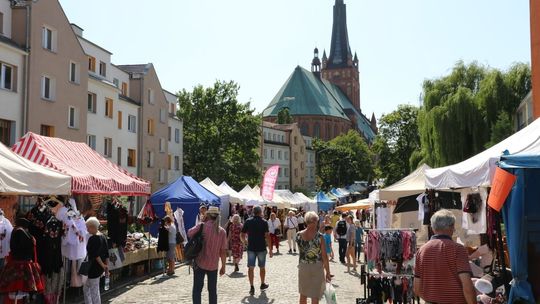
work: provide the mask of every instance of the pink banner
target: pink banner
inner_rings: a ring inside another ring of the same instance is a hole
[[[275,165],[275,166],[270,167],[266,172],[264,176],[263,183],[261,189],[261,196],[266,200],[270,201],[274,198],[273,197],[275,186],[278,176],[279,169],[279,165]]]

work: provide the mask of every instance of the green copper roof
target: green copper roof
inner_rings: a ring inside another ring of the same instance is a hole
[[[268,107],[263,112],[263,117],[276,116],[282,108],[287,107],[292,115],[319,115],[332,116],[349,120],[340,104],[321,81],[312,73],[298,66],[274,98]]]

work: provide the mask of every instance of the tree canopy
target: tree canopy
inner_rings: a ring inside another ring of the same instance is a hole
[[[450,74],[439,78],[425,81],[423,85],[424,102],[418,116],[418,121],[421,146],[421,152],[414,155],[414,161],[424,162],[436,167],[443,166],[459,162],[480,152],[513,132],[512,118],[520,102],[531,89],[531,75],[529,65],[521,63],[513,64],[506,72],[484,66],[474,62],[467,65],[460,60],[454,67]]]
[[[342,187],[353,183],[359,180],[369,180],[373,178],[373,155],[365,141],[358,132],[351,130],[347,133],[339,136],[328,142],[325,142],[318,139],[314,140],[314,148],[317,154],[317,175],[319,188],[326,189],[333,187]]]
[[[235,82],[226,82],[218,81],[211,87],[206,88],[200,85],[195,87],[191,93],[185,90],[178,93],[180,106],[179,117],[184,121],[184,166],[185,174],[193,176],[197,181],[209,177],[216,182],[225,181],[234,187],[239,187],[249,184],[259,183],[260,173],[256,166],[259,159],[258,153],[261,117],[254,115],[254,109],[250,109],[250,103],[242,104],[237,99],[239,87]]]
[[[277,123],[280,124],[289,124],[293,123],[293,119],[290,113],[289,108],[285,107],[284,107],[278,112]]]
[[[418,158],[411,158],[415,152],[419,150],[420,146],[420,137],[418,133],[418,127],[417,120],[419,108],[409,105],[399,105],[397,110],[382,116],[379,122],[379,131],[372,148],[377,155],[376,172],[377,177],[384,179],[386,185],[392,184],[406,176],[418,166]]]

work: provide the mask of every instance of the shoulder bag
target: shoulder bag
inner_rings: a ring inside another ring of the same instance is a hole
[[[187,261],[191,261],[195,259],[199,254],[202,250],[203,246],[203,232],[204,224],[201,224],[199,229],[195,234],[188,242],[185,247],[184,252],[185,257]]]

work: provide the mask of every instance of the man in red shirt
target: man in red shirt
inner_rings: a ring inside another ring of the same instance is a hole
[[[194,281],[192,295],[193,304],[201,304],[201,294],[203,289],[205,276],[207,276],[208,282],[209,304],[217,304],[217,281],[219,262],[221,259],[221,267],[219,271],[220,276],[225,274],[227,239],[225,230],[219,226],[219,220],[220,210],[216,207],[212,206],[208,210],[204,219],[203,233],[203,248],[195,260],[194,271]],[[192,238],[201,228],[201,223],[200,223],[188,231],[188,237]]]
[[[455,217],[450,210],[440,210],[431,217],[431,225],[435,235],[423,246],[419,250],[416,257],[414,285],[414,292],[428,303],[445,304],[477,304],[476,295],[471,278],[472,273],[468,260],[468,254],[464,246],[456,243],[452,240],[452,236],[455,230]]]

